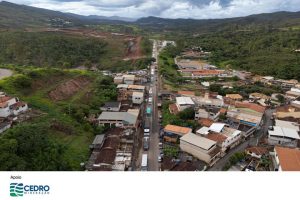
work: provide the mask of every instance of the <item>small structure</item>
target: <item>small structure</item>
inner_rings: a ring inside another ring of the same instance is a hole
[[[252,157],[260,159],[263,156],[267,154],[268,154],[268,149],[264,147],[252,146],[254,147],[250,147],[245,150],[246,153]]]
[[[138,125],[138,116],[135,115],[131,113],[125,112],[102,112],[100,116],[98,118],[98,123],[100,126],[104,126],[109,125],[107,126],[111,127],[114,125],[115,127],[126,128],[132,128],[137,129]]]
[[[275,171],[300,171],[300,150],[298,149],[288,148],[276,146],[274,149],[274,155],[275,161],[274,163],[275,167]]]
[[[180,138],[180,146],[181,150],[188,153],[212,166],[219,158],[220,154],[220,150],[217,146],[216,142],[192,133],[189,133]]]
[[[192,99],[191,97],[176,97],[176,104],[178,108],[179,111],[182,111],[188,108],[190,108],[194,106],[195,104]]]
[[[96,149],[100,150],[102,147],[105,139],[105,135],[103,134],[101,135],[96,135],[96,136],[93,142],[89,147],[91,148],[89,149]]]
[[[268,131],[268,143],[271,145],[279,145],[289,147],[296,147],[300,138],[299,135],[298,130],[299,132],[299,126],[298,129],[282,127],[280,126],[274,126],[273,129]]]
[[[143,103],[144,99],[144,93],[140,92],[133,92],[132,96],[132,100],[133,104],[139,104],[139,105]]]
[[[133,85],[135,81],[135,75],[124,75],[123,74],[124,84]]]
[[[190,128],[178,126],[172,125],[167,125],[164,129],[164,140],[168,142],[177,143],[178,139],[183,136],[187,134],[192,132],[192,129]]]
[[[121,103],[119,102],[106,102],[104,106],[101,107],[102,112],[103,111],[114,112],[119,112],[121,107]]]
[[[240,101],[244,98],[239,94],[226,94],[226,97],[233,100],[238,101]]]

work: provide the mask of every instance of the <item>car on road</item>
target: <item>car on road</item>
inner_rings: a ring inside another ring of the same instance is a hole
[[[153,99],[152,97],[149,97],[148,102],[150,105],[152,103]]]
[[[144,137],[143,140],[143,147],[144,151],[148,151],[149,149],[149,137]]]
[[[158,156],[158,162],[161,163],[162,161],[162,157],[160,156]]]
[[[159,149],[163,149],[163,143],[161,141],[159,144]]]

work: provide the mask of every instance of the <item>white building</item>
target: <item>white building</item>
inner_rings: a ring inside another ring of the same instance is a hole
[[[188,133],[180,138],[180,147],[182,151],[186,152],[203,161],[207,163],[211,166],[218,160],[220,155],[220,151],[217,147],[217,143],[216,142],[192,133]]]
[[[195,104],[192,99],[191,97],[176,97],[176,105],[179,111],[182,111],[188,108],[190,108],[194,106]]]
[[[135,81],[135,75],[124,75],[123,74],[124,84],[133,85]]]
[[[278,145],[290,147],[296,147],[300,138],[299,135],[298,130],[299,132],[299,126],[298,129],[290,128],[292,127],[287,128],[279,126],[274,126],[273,129],[268,131],[268,143],[271,145]]]
[[[132,99],[133,104],[142,104],[144,100],[144,93],[140,92],[133,92]]]
[[[23,102],[18,102],[10,106],[11,112],[14,114],[12,115],[16,115],[16,116],[20,114],[21,113],[26,112],[28,110],[28,106],[27,103]]]

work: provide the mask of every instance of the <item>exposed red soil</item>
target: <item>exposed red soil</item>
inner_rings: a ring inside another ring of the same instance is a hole
[[[90,80],[86,77],[81,76],[76,78],[75,78],[63,83],[58,86],[53,90],[48,93],[49,96],[51,100],[56,101],[66,100],[74,95],[80,90],[82,89],[90,83]]]

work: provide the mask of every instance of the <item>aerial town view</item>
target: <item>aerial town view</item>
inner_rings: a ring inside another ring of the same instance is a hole
[[[158,1],[97,1],[60,1],[56,0],[42,1],[0,1],[0,171],[144,171],[194,171],[238,171],[242,172],[257,171],[300,171],[300,11],[300,1],[250,1],[253,9],[237,0],[221,1],[191,1],[187,0],[163,1],[160,6]]]

